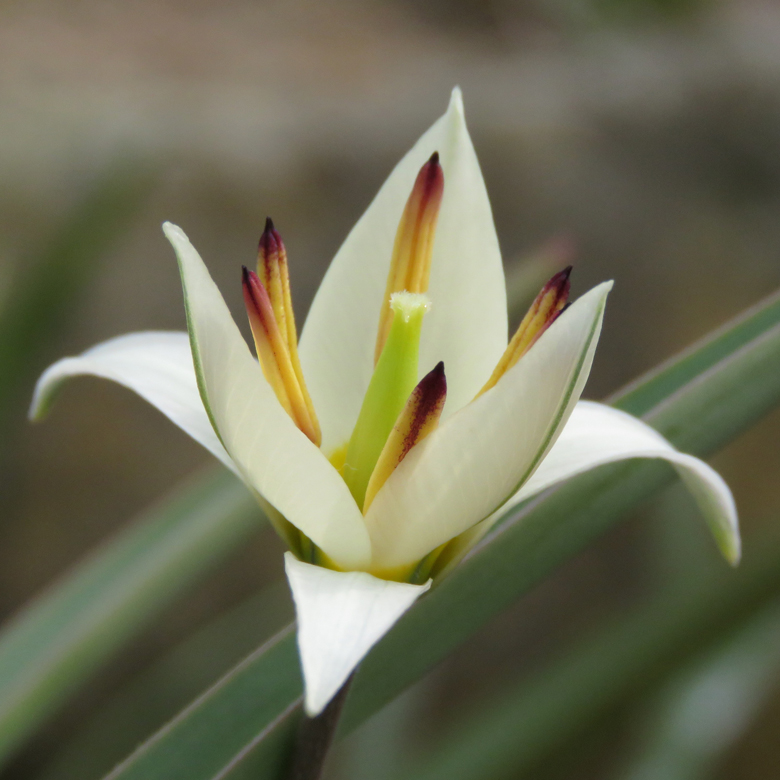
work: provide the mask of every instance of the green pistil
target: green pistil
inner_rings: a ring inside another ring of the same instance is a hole
[[[386,441],[398,417],[418,381],[419,344],[423,317],[429,306],[426,295],[404,292],[392,295],[391,306],[394,314],[390,332],[366,393],[358,419],[349,442],[343,473],[343,477],[358,505],[362,508],[369,480]]]

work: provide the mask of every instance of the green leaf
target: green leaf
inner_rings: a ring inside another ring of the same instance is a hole
[[[341,733],[349,732],[416,680],[486,622],[545,577],[556,566],[586,546],[640,502],[671,481],[671,470],[662,464],[637,461],[604,468],[580,477],[513,513],[493,530],[436,589],[411,610],[368,656],[359,671],[346,704]],[[281,637],[269,653],[259,651],[228,675],[109,776],[117,780],[130,780],[273,777],[280,771],[299,714],[297,704],[301,689],[292,633]],[[645,416],[675,443],[698,455],[707,455],[737,435],[780,402],[780,330],[771,299],[761,311],[773,310],[749,339],[740,320],[736,325],[740,338],[725,330],[699,348],[703,354],[688,354],[647,381],[657,389]],[[277,693],[258,702],[256,692],[267,689]],[[252,734],[242,742],[238,735]],[[251,712],[252,729],[246,727]]]
[[[610,398],[606,402],[637,416],[645,414],[694,378],[703,374],[725,358],[780,323],[780,290],[750,308],[734,319],[653,370],[635,380]]]
[[[0,636],[0,757],[5,757],[90,674],[177,595],[261,527],[258,505],[233,475],[221,470],[188,482],[169,499],[149,511],[46,592],[5,626]]]
[[[776,691],[780,682],[780,605],[776,600],[714,648],[688,665],[665,684],[656,696],[638,753],[615,777],[621,780],[705,780],[712,777],[723,757],[746,732],[761,709]]]
[[[279,580],[208,623],[141,671],[78,726],[76,732],[46,766],[38,780],[64,780],[99,777],[111,769],[139,744],[174,716],[203,690],[212,685],[230,668],[288,624],[295,616],[287,581]]]
[[[587,729],[594,721],[634,697],[654,691],[671,669],[700,656],[726,631],[734,631],[769,601],[777,616],[777,596],[780,591],[780,540],[776,536],[755,541],[746,548],[745,562],[734,572],[726,569],[692,583],[689,587],[663,591],[652,599],[609,622],[547,667],[534,672],[530,679],[508,687],[503,696],[473,710],[447,732],[434,748],[417,762],[404,765],[397,777],[413,777],[417,780],[473,780],[494,776],[527,776],[546,759],[560,753],[569,740]],[[780,652],[775,647],[774,657],[780,665]]]

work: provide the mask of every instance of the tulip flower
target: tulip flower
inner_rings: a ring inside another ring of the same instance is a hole
[[[728,561],[739,558],[739,536],[733,499],[724,481],[704,462],[680,452],[642,421],[607,406],[579,400],[591,367],[611,282],[600,284],[568,306],[569,268],[556,275],[544,288],[507,346],[507,304],[501,258],[487,194],[465,122],[460,92],[455,89],[448,109],[399,163],[337,253],[314,300],[298,344],[283,242],[270,220],[261,240],[257,271],[243,269],[243,292],[258,358],[252,354],[202,260],[181,229],[167,222],[163,228],[179,260],[189,333],[149,332],[121,336],[51,365],[38,382],[30,415],[42,417],[59,385],[75,374],[93,374],[119,382],[147,399],[239,476],[260,502],[288,546],[286,570],[297,610],[299,648],[305,683],[305,710],[311,717],[322,711],[372,646],[509,508],[553,485],[599,465],[629,458],[660,458],[672,463],[694,496]]]

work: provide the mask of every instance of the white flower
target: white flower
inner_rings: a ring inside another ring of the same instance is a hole
[[[598,285],[557,317],[569,287],[563,275],[536,302],[545,310],[530,317],[530,331],[507,352],[507,313],[502,265],[488,198],[465,123],[459,90],[455,90],[448,110],[400,162],[338,252],[311,307],[297,355],[284,263],[260,268],[262,281],[245,271],[245,293],[263,369],[248,348],[199,255],[179,228],[166,222],[163,230],[177,252],[190,333],[150,332],[120,336],[48,368],[37,385],[30,415],[40,418],[66,377],[89,373],[112,379],[138,392],[235,472],[259,499],[294,553],[286,554],[286,570],[296,604],[307,714],[319,714],[371,647],[413,603],[507,508],[567,478],[602,464],[629,458],[662,458],[672,463],[696,498],[726,557],[734,563],[739,557],[739,536],[733,499],[723,480],[702,461],[681,453],[641,421],[601,404],[578,402],[592,363],[610,283]],[[426,407],[423,383],[415,391],[422,406],[403,403],[421,376],[429,377],[433,402]],[[263,257],[283,251],[276,232],[268,228]],[[413,416],[425,406],[422,433]],[[390,309],[391,293],[412,288],[411,296],[396,296]],[[416,282],[399,267],[412,262]],[[384,378],[373,382],[376,355],[382,355],[376,371]]]

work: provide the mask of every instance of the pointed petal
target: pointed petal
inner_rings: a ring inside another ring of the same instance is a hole
[[[557,483],[601,465],[631,458],[658,458],[666,460],[674,466],[697,502],[724,556],[732,563],[738,562],[740,555],[740,539],[737,514],[732,494],[723,479],[710,467],[698,458],[679,452],[660,434],[642,421],[624,412],[604,405],[591,402],[579,402],[556,443],[535,473],[513,498],[508,506],[502,507],[502,515],[510,506],[521,502]]]
[[[460,91],[455,89],[447,113],[434,124],[399,163],[337,253],[313,303],[301,338],[300,355],[307,381],[323,430],[323,447],[327,453],[347,441],[356,420],[373,371],[375,342],[396,230],[419,169],[438,150],[444,173],[444,194],[436,233],[428,295],[433,303],[423,330],[420,358],[421,376],[442,359],[447,367],[449,391],[446,415],[469,402],[489,376],[507,344],[506,296],[500,253],[486,190],[464,119]]]
[[[310,717],[319,714],[338,691],[371,648],[430,586],[430,581],[421,586],[378,579],[364,572],[338,572],[302,562],[289,552],[285,554],[285,569],[295,602],[298,626],[298,645],[305,683],[305,711]]]
[[[339,565],[345,568],[364,568],[370,558],[370,545],[361,514],[345,483],[320,450],[299,430],[280,404],[234,322],[225,303],[201,259],[183,232],[176,226],[166,223],[163,230],[176,251],[182,278],[192,350],[201,397],[216,431],[247,483],[312,540]]]
[[[522,359],[502,377],[500,382],[444,423],[411,451],[380,490],[365,517],[374,551],[371,571],[386,572],[411,564],[497,510],[533,472],[553,444],[580,395],[589,372],[600,331],[606,297],[613,283],[609,282],[596,287],[573,304],[565,314],[556,320]]]
[[[40,419],[47,413],[55,395],[68,378],[79,375],[94,375],[117,382],[134,391],[158,409],[233,471],[238,470],[215,433],[199,395],[192,359],[188,335],[182,332],[142,332],[121,336],[96,345],[79,356],[64,358],[48,368],[37,382],[30,411],[31,419]]]

